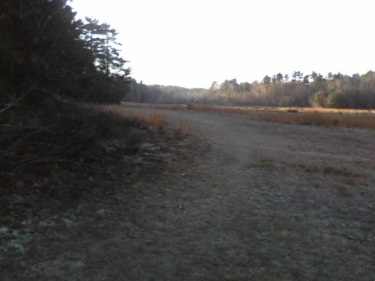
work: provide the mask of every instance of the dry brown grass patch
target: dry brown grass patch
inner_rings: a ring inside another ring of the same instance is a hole
[[[188,131],[188,122],[185,120],[180,120],[180,121],[177,128],[175,130],[175,138],[179,140],[184,138],[187,135]]]
[[[122,102],[120,103],[129,107],[133,107],[150,108],[164,109],[175,110],[186,110],[188,107],[188,105],[182,104],[161,104],[143,103],[126,102]]]
[[[137,112],[129,112],[131,113],[124,111],[121,107],[115,106],[99,106],[98,109],[111,114],[111,115],[121,119],[127,119],[128,121],[136,123],[140,125],[140,126],[144,126],[150,129],[155,130],[161,129],[166,123],[166,118],[164,114],[157,113],[155,114],[148,114]]]
[[[312,125],[332,127],[360,128],[371,129],[375,129],[375,111],[373,110],[336,109],[316,108],[301,108],[271,107],[256,107],[252,106],[248,107],[232,106],[215,106],[205,105],[189,104],[187,108],[190,110],[204,111],[209,112],[219,112],[231,114],[238,114],[247,116],[253,119],[280,123],[306,125]]]
[[[148,127],[151,129],[156,130],[160,129],[164,126],[166,122],[166,118],[165,115],[161,114],[151,114],[135,113],[131,113],[127,115],[129,119],[139,123]]]
[[[286,112],[266,112],[257,115],[257,119],[268,121],[291,124],[307,125],[311,125],[333,127],[358,128],[375,129],[375,115],[349,115],[329,113],[313,112],[303,112],[298,114]]]

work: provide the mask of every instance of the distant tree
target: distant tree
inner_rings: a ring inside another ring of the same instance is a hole
[[[279,73],[277,74],[272,76],[272,82],[275,83],[279,83],[283,82],[284,78],[283,74]]]
[[[294,71],[292,75],[292,78],[296,81],[302,81],[302,80],[304,76],[302,72],[300,71]]]
[[[314,70],[310,76],[314,83],[320,83],[324,81],[324,79],[323,75],[320,74],[315,72]]]
[[[326,100],[326,107],[333,108],[340,108],[340,99],[338,94],[334,92],[331,92],[328,96]]]
[[[226,80],[221,84],[220,89],[224,91],[228,91],[233,92],[238,91],[239,87],[239,85],[237,81],[237,79],[233,78],[235,79],[227,80]]]
[[[316,78],[317,80],[318,74],[314,71],[313,71],[310,76],[313,80],[315,83]]]
[[[276,78],[278,82],[282,82],[283,80],[283,74],[282,73],[278,73],[276,76]]]
[[[327,97],[325,92],[321,90],[317,92],[316,92],[313,97],[313,106],[316,107],[325,107],[326,105],[326,99]]]
[[[287,82],[289,79],[288,75],[283,76],[281,72],[271,77],[267,75],[263,79],[262,83],[255,81],[251,83],[245,82],[238,83],[236,79],[226,80],[219,85],[217,82],[213,82],[209,90],[199,89],[196,91],[187,91],[177,87],[155,86],[147,86],[148,91],[146,97],[143,101],[152,102],[185,102],[189,100],[188,97],[195,102],[218,104],[239,105],[291,106],[304,106],[325,107],[348,108],[375,108],[375,73],[371,71],[364,75],[360,75],[356,74],[351,77],[342,75],[342,78],[329,80],[323,77],[323,75],[313,71],[310,75],[306,75],[300,80],[300,73],[294,73],[294,77],[300,81],[297,83],[293,82]],[[279,83],[278,79],[284,78],[283,83]]]
[[[339,72],[337,74],[333,74],[332,77],[334,79],[340,79],[344,78],[344,75]]]
[[[263,83],[267,85],[269,85],[271,83],[271,79],[267,74],[263,79]]]
[[[213,81],[209,89],[210,91],[214,91],[219,89],[220,88],[217,82],[215,81]]]
[[[250,91],[251,87],[251,84],[247,82],[244,82],[240,83],[239,87],[241,91]]]

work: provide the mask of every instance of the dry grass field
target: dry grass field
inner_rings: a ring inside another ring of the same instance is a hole
[[[136,138],[138,148],[129,154],[128,144],[121,138],[116,138],[114,143],[104,143],[114,159],[103,157],[88,163],[91,173],[75,175],[74,169],[70,172],[74,178],[84,178],[91,192],[81,199],[66,206],[52,202],[55,212],[45,209],[36,216],[26,216],[0,228],[0,281],[35,280],[103,281],[122,280],[134,280],[239,281],[243,280],[276,281],[284,280],[333,281],[375,281],[375,131],[361,128],[343,128],[336,122],[322,126],[304,126],[263,121],[255,115],[296,116],[315,112],[263,110],[253,110],[242,115],[237,108],[217,109],[207,108],[196,110],[157,108],[119,105],[101,108],[120,118],[126,116],[144,122],[152,134],[147,138]],[[318,113],[357,118],[362,114]],[[65,177],[61,181],[62,186],[70,186]],[[157,129],[163,122],[164,128]]]
[[[124,103],[123,104],[130,107],[163,109],[178,110],[186,110],[234,114],[248,116],[250,119],[289,124],[310,125],[332,127],[356,128],[375,129],[375,110],[340,109],[330,108],[291,107],[277,107],[255,106],[223,106],[192,104],[185,105],[163,104],[150,104]]]
[[[188,104],[187,109],[191,110],[213,112],[220,112],[234,114],[246,115],[253,119],[290,124],[310,125],[314,125],[332,127],[361,128],[375,129],[375,110],[336,109],[320,108],[301,108],[279,107],[260,107],[220,106],[211,106],[192,104]]]

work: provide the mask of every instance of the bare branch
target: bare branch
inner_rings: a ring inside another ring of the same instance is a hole
[[[20,102],[32,91],[33,87],[29,87],[28,89],[24,90],[20,97],[16,98],[17,96],[17,95],[14,90],[13,93],[9,94],[8,93],[9,103],[5,105],[5,107],[0,110],[0,114],[10,109],[10,108],[17,107]]]

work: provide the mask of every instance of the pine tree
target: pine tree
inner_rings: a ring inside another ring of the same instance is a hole
[[[6,86],[6,90],[20,95],[26,91],[34,96],[28,99],[34,100],[53,93],[75,95],[80,91],[78,87],[83,74],[87,72],[91,64],[91,59],[88,51],[84,49],[82,40],[80,40],[80,22],[75,20],[75,14],[65,0],[34,0],[30,1],[16,0],[3,0],[0,5],[0,35],[2,39],[0,50],[1,65],[0,78]]]
[[[90,50],[94,57],[95,61],[95,65],[98,70],[105,74],[106,77],[115,76],[126,77],[129,73],[129,69],[125,68],[124,66],[127,61],[123,59],[120,55],[120,51],[117,47],[122,45],[117,42],[117,38],[118,32],[107,24],[99,24],[99,21],[91,18],[86,18],[86,23],[82,27],[83,40],[85,41],[85,47]]]

